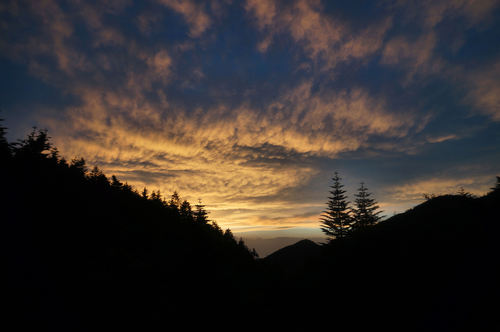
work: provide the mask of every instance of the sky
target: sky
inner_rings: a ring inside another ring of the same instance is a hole
[[[302,0],[277,1],[265,0],[232,1],[228,0],[61,1],[51,0],[27,1],[0,1],[0,105],[10,141],[22,138],[35,126],[48,129],[53,142],[65,158],[84,157],[89,165],[96,165],[141,190],[145,186],[169,196],[174,190],[194,204],[200,197],[214,221],[235,233],[266,237],[288,236],[305,237],[321,236],[319,217],[325,208],[333,172],[338,171],[351,201],[362,180],[388,217],[422,202],[424,193],[456,193],[460,187],[479,196],[491,188],[500,172],[500,0],[336,1]]]

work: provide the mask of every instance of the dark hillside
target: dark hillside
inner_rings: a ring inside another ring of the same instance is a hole
[[[500,230],[499,205],[500,204],[498,184],[496,189],[484,197],[476,198],[466,195],[449,195],[434,198],[404,213],[393,217],[365,231],[356,233],[349,238],[333,241],[324,248],[321,258],[301,273],[297,279],[291,280],[281,290],[287,295],[289,289],[301,290],[298,296],[295,292],[296,303],[326,302],[331,315],[337,317],[337,323],[368,325],[397,325],[403,330],[455,330],[463,328],[481,330],[500,325],[496,314],[498,307],[494,304],[500,293],[500,242],[498,236]],[[294,311],[293,307],[287,307],[286,311]],[[304,310],[312,313],[317,309]],[[364,319],[356,319],[360,314]]]
[[[321,246],[310,240],[305,239],[294,244],[280,249],[269,255],[263,259],[264,263],[286,274],[294,273],[303,269],[308,262],[310,260],[321,254]]]
[[[288,261],[295,260],[297,256],[305,258],[311,255],[316,255],[319,251],[320,246],[314,242],[305,238],[304,240],[299,241],[292,245],[282,248],[267,256],[265,260],[271,263],[275,264]]]
[[[53,330],[86,330],[95,325],[128,326],[133,323],[159,323],[178,312],[185,312],[186,308],[201,313],[241,305],[248,296],[240,286],[243,282],[249,284],[256,264],[254,258],[243,242],[237,242],[229,231],[224,232],[215,224],[202,220],[176,202],[165,202],[157,192],[145,198],[114,177],[110,180],[97,169],[88,172],[83,160],[64,161],[50,144],[45,132],[34,132],[26,140],[10,147],[3,143],[1,170],[1,238],[7,294],[3,298],[8,304],[8,314],[22,330],[24,325]]]

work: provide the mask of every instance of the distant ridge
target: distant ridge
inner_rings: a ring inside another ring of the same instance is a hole
[[[268,238],[264,237],[253,236],[248,236],[243,233],[235,233],[235,237],[241,237],[249,248],[255,248],[260,257],[264,258],[279,250],[283,248],[294,244],[304,239],[306,236],[277,236]],[[318,243],[324,242],[327,240],[323,237],[311,237],[307,236],[307,238],[312,241]]]
[[[299,270],[304,267],[304,266],[308,261],[317,257],[321,254],[321,246],[318,244],[308,239],[304,239],[293,244],[280,249],[264,258],[265,263],[287,272],[291,272]]]

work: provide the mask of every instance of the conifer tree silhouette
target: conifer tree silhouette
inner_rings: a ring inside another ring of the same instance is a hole
[[[198,202],[199,203],[195,205],[196,209],[196,210],[194,214],[195,219],[197,222],[206,223],[209,221],[208,218],[208,214],[205,209],[205,205],[203,205],[201,199],[199,199]]]
[[[192,209],[190,203],[186,200],[184,200],[181,205],[179,210],[181,217],[185,220],[189,220],[190,222],[193,218],[193,216]]]
[[[174,191],[168,204],[172,210],[178,211],[181,205],[181,203],[179,195],[177,192],[178,191]]]
[[[347,236],[351,230],[351,225],[352,221],[349,212],[349,204],[347,200],[347,196],[344,195],[346,191],[343,188],[338,172],[335,172],[333,179],[332,177],[333,182],[327,204],[327,210],[323,212],[321,219],[322,224],[321,229],[327,236],[331,240],[338,238],[343,238]]]
[[[145,186],[141,194],[142,198],[147,199],[148,199],[149,195],[148,190]]]
[[[7,128],[2,126],[2,123],[4,120],[0,118],[0,157],[5,159],[10,158],[11,154],[10,147],[6,137],[6,130]]]
[[[496,182],[495,187],[492,187],[491,190],[496,191],[500,191],[500,176],[496,176]]]
[[[355,206],[352,210],[353,214],[353,229],[364,229],[375,224],[382,218],[378,215],[383,211],[377,211],[379,207],[374,199],[370,197],[372,195],[365,186],[363,182],[361,182],[358,192],[355,196]]]

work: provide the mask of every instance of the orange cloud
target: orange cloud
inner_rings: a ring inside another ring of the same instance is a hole
[[[407,81],[411,80],[415,74],[426,74],[437,73],[443,66],[442,61],[434,55],[434,49],[438,43],[435,35],[433,32],[421,36],[418,39],[411,41],[404,37],[396,37],[388,41],[385,45],[382,54],[381,63],[391,65],[402,65],[408,68]]]
[[[189,35],[195,38],[201,36],[208,28],[211,24],[211,20],[208,14],[204,10],[202,5],[197,4],[193,1],[189,0],[157,0],[162,4],[167,7],[182,15],[186,21],[189,26],[190,30]]]
[[[260,0],[247,0],[245,7],[248,13],[255,18],[257,28],[264,32],[264,38],[257,46],[261,52],[265,52],[272,43],[274,36],[280,33],[288,33],[296,43],[301,45],[311,59],[316,60],[321,60],[325,62],[324,69],[332,69],[340,62],[362,58],[372,55],[381,48],[385,34],[391,25],[391,18],[384,19],[360,32],[355,33],[343,22],[326,15],[322,11],[321,1],[313,1],[299,0],[291,2],[280,2]]]
[[[424,201],[424,194],[433,194],[437,195],[452,194],[456,194],[462,186],[465,191],[478,195],[481,195],[488,191],[491,184],[491,177],[481,177],[454,178],[444,177],[438,177],[419,180],[390,188],[387,191],[392,193],[389,200],[402,202],[415,201]]]
[[[455,0],[451,1],[447,0],[426,0],[422,1],[419,1],[409,6],[408,10],[413,11],[413,15],[419,14],[423,18],[419,21],[427,28],[434,28],[445,19],[449,19],[450,17],[463,16],[468,20],[469,24],[479,24],[491,18],[491,14],[494,8],[499,4],[499,0]],[[408,2],[401,2],[401,6],[408,6]]]
[[[489,116],[495,121],[500,121],[500,61],[489,65],[473,73],[467,74],[463,78],[469,88],[469,92],[464,99],[466,103],[474,105],[478,112]]]
[[[452,140],[458,139],[458,136],[454,134],[450,134],[448,135],[433,137],[428,138],[427,141],[430,143],[439,143],[447,141]]]
[[[271,26],[276,15],[276,2],[273,0],[246,0],[245,7],[246,11],[253,12],[254,15],[257,21],[257,25],[259,29],[263,29],[269,26]]]

